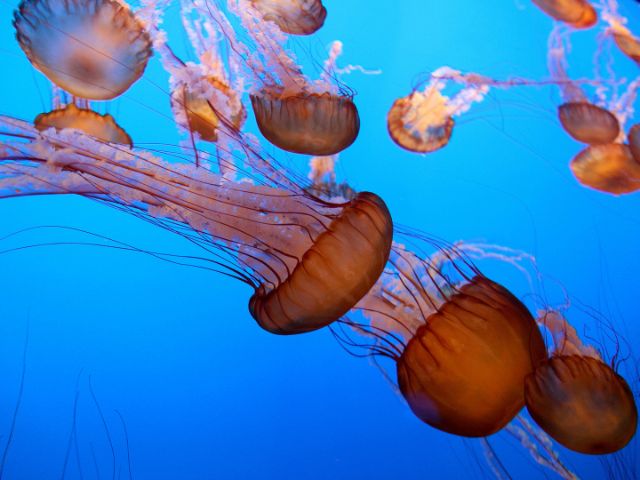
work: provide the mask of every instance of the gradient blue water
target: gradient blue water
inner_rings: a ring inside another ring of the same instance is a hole
[[[435,431],[418,421],[373,366],[345,354],[327,331],[286,338],[269,335],[257,328],[247,311],[248,288],[222,276],[169,264],[145,255],[96,247],[58,246],[0,255],[0,447],[6,443],[18,394],[27,327],[29,331],[23,394],[2,479],[61,479],[74,418],[74,399],[77,390],[76,432],[64,478],[129,478],[128,455],[133,479],[391,479],[490,478],[477,444]],[[553,113],[559,97],[553,88],[497,92],[458,123],[449,147],[425,158],[398,149],[386,135],[386,112],[394,99],[407,94],[417,76],[444,64],[497,77],[545,77],[546,37],[553,24],[526,0],[494,2],[404,0],[400,2],[325,0],[329,13],[326,25],[315,37],[295,42],[297,54],[322,59],[327,44],[338,37],[346,46],[342,61],[384,71],[378,76],[351,75],[345,81],[356,90],[363,128],[356,144],[340,157],[338,174],[357,188],[375,191],[387,201],[396,222],[421,229],[448,240],[481,240],[534,253],[550,287],[547,301],[562,302],[559,282],[576,302],[582,302],[612,321],[621,337],[637,348],[640,335],[637,310],[640,224],[639,195],[616,198],[579,187],[566,166],[580,147],[561,131]],[[0,235],[39,225],[74,226],[143,248],[187,254],[191,247],[169,233],[106,207],[78,198],[33,198],[0,201]],[[33,70],[14,40],[10,17],[18,1],[0,0],[0,111],[29,120],[48,107],[49,92],[42,76]],[[136,142],[179,142],[169,111],[166,79],[155,58],[141,81],[108,108]],[[513,439],[497,435],[492,441],[514,478],[545,478]],[[0,243],[0,248],[54,241],[91,241],[86,235],[40,230]],[[595,34],[578,35],[571,61],[571,74],[590,74]],[[562,456],[584,478],[606,478],[597,458],[574,455],[559,447]],[[527,295],[527,285],[515,270],[497,267],[489,272],[519,295]],[[620,76],[634,77],[638,67],[618,56],[615,68]],[[175,20],[167,24],[175,46],[185,44]],[[306,159],[274,152],[302,172]],[[621,7],[633,16],[638,6],[629,1]],[[166,15],[176,17],[175,6]]]

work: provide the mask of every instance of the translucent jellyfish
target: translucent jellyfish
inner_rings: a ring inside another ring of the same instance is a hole
[[[78,108],[75,104],[70,104],[62,108],[56,109],[50,112],[38,115],[34,121],[35,127],[41,131],[51,128],[58,130],[67,129],[71,129],[78,130],[99,140],[106,142],[132,146],[132,141],[129,135],[116,123],[114,118],[108,114],[102,115],[92,110],[82,108]]]
[[[399,390],[416,416],[426,423],[443,431],[466,437],[482,437],[497,432],[510,422],[524,406],[524,380],[546,356],[546,349],[536,322],[525,306],[505,288],[484,276],[454,248],[439,249],[437,254],[425,260],[395,243],[390,259],[390,267],[375,286],[357,305],[367,322],[354,322],[356,330],[374,338],[373,352],[393,359],[396,363]]]
[[[273,22],[285,33],[296,35],[309,35],[315,32],[322,27],[325,21],[327,13],[326,9],[320,0],[251,0],[254,7],[261,13],[264,20]]]
[[[619,195],[634,192],[640,189],[640,163],[635,160],[631,150],[627,145],[615,143],[589,146],[570,161],[571,171],[581,184],[600,191]]]
[[[485,81],[479,76],[472,75],[468,76],[445,66],[433,72],[430,82],[426,86],[423,91],[415,90],[407,96],[396,100],[388,113],[387,122],[389,134],[396,144],[410,151],[421,153],[427,153],[435,151],[448,144],[455,123],[453,117],[468,111],[473,102],[481,102],[489,90],[490,80]],[[452,98],[445,96],[442,92],[449,81],[463,84],[462,89]]]
[[[565,447],[585,454],[604,454],[616,452],[628,444],[634,435],[637,427],[637,409],[632,391],[625,380],[601,360],[595,350],[576,343],[575,331],[555,312],[550,312],[550,318],[544,322],[552,329],[565,329],[569,331],[557,344],[557,349],[551,357],[536,368],[535,372],[527,379],[525,393],[527,408],[532,417],[548,434]]]
[[[204,10],[199,6],[202,15],[211,15],[231,46],[231,62],[235,71],[242,71],[254,80],[251,102],[259,129],[266,139],[277,147],[290,152],[314,155],[333,155],[343,150],[354,142],[359,132],[360,124],[359,116],[350,92],[335,82],[336,75],[359,68],[350,65],[341,69],[336,67],[336,60],[342,50],[341,42],[334,42],[319,80],[311,81],[302,73],[291,52],[286,51],[283,46],[285,38],[280,30],[273,23],[262,21],[261,16],[251,0],[227,0],[228,10],[239,17],[245,33],[250,36],[250,44],[239,42],[232,24],[220,9]]]
[[[558,106],[558,115],[561,123],[564,128],[572,137],[581,142],[592,145],[605,144],[614,142],[620,134],[620,126],[617,117],[607,110],[601,107],[592,104],[588,102],[568,102]]]
[[[127,90],[144,72],[151,50],[150,40],[142,25],[126,5],[116,0],[78,0],[70,1],[24,0],[15,14],[14,24],[20,45],[33,65],[57,85],[75,96],[98,100],[112,99]]]
[[[533,0],[533,3],[538,6],[541,10],[554,19],[565,23],[576,29],[589,28],[596,24],[598,19],[596,11],[590,3],[586,0]]]
[[[170,3],[166,0],[149,0],[138,15],[145,21],[155,49],[159,53],[162,64],[166,71],[170,73],[171,105],[177,123],[198,139],[210,142],[219,142],[222,150],[226,147],[226,138],[220,138],[223,129],[236,133],[241,129],[246,119],[246,111],[241,101],[242,89],[241,79],[230,79],[226,67],[224,58],[218,44],[219,35],[211,24],[193,13],[197,10],[192,2],[182,2],[181,9],[183,24],[193,49],[198,59],[198,63],[184,61],[177,56],[169,45],[166,33],[159,28],[164,12]]]
[[[239,181],[190,164],[171,164],[144,152],[118,148],[68,130],[39,132],[26,123],[4,117],[0,121],[6,139],[0,148],[0,195],[4,197],[37,194],[76,194],[103,201],[136,214],[181,234],[213,256],[210,263],[230,276],[243,281],[255,289],[249,304],[250,312],[261,327],[273,333],[284,334],[302,333],[323,327],[335,321],[353,307],[377,280],[384,268],[391,248],[392,221],[384,202],[373,193],[361,192],[351,201],[340,204],[330,203],[309,195],[254,152],[245,159],[255,173]],[[251,152],[250,144],[242,144],[246,152]]]

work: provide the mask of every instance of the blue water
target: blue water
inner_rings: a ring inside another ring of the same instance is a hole
[[[66,245],[33,248],[0,256],[0,450],[13,431],[1,478],[26,480],[68,478],[203,479],[399,479],[492,478],[478,442],[441,433],[418,421],[373,365],[347,355],[326,330],[294,337],[273,336],[259,329],[246,310],[251,291],[244,285],[206,271],[176,266],[146,255],[93,246]],[[291,46],[302,58],[323,60],[326,46],[335,38],[345,42],[343,62],[383,70],[381,75],[352,74],[344,80],[355,90],[363,127],[356,143],[339,157],[338,175],[357,189],[374,191],[385,199],[396,221],[448,240],[483,241],[533,253],[547,288],[545,301],[552,305],[565,302],[564,289],[573,303],[591,308],[614,327],[618,338],[637,356],[640,332],[637,310],[640,225],[640,194],[615,197],[583,188],[572,177],[567,163],[582,148],[561,130],[554,113],[560,97],[553,87],[493,91],[487,100],[460,119],[448,147],[427,157],[402,151],[387,137],[386,114],[393,100],[409,93],[417,78],[443,65],[503,79],[514,76],[539,79],[546,76],[546,40],[553,23],[526,0],[494,2],[404,0],[400,2],[324,0],[329,13],[325,27],[312,37],[298,40]],[[42,197],[0,200],[0,236],[29,227],[49,225],[75,227],[149,250],[190,253],[187,242],[154,226],[85,199]],[[50,106],[47,80],[32,68],[15,41],[11,19],[17,0],[0,0],[0,113],[30,120]],[[143,79],[107,107],[138,145],[153,141],[178,145],[180,138],[170,118],[166,76],[154,57]],[[554,478],[552,473],[538,466],[515,440],[503,433],[490,439],[513,478]],[[0,241],[0,249],[59,241],[96,241],[86,235],[47,228]],[[596,44],[594,31],[577,35],[570,61],[572,75],[590,75]],[[562,458],[583,479],[607,478],[599,458],[577,455],[557,446]],[[524,299],[530,291],[520,272],[489,263],[486,271]],[[576,309],[573,321],[586,334],[601,338],[602,327]],[[184,51],[175,4],[166,14],[172,42]],[[615,55],[616,75],[631,78],[639,72],[631,61]],[[307,159],[264,148],[300,172],[305,172]],[[630,0],[620,6],[640,33],[639,6]],[[19,397],[21,401],[12,430],[13,414]],[[637,440],[626,453],[636,453]],[[23,393],[18,393],[24,371]]]

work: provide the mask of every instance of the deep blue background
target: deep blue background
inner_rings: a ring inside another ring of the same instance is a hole
[[[25,386],[4,474],[7,479],[60,478],[72,424],[76,383],[79,391],[77,415],[78,455],[72,452],[66,478],[91,478],[96,478],[93,455],[101,478],[112,478],[112,457],[100,416],[89,389],[89,375],[114,444],[117,475],[128,476],[126,436],[116,410],[122,414],[127,428],[133,477],[140,479],[363,479],[489,478],[478,443],[437,432],[416,419],[373,366],[346,355],[326,330],[296,337],[276,337],[259,330],[247,312],[248,288],[232,280],[196,269],[178,267],[144,255],[93,247],[44,247],[0,256],[0,448],[6,441],[18,392],[27,327],[30,331],[26,359]],[[563,301],[557,282],[566,288],[574,302],[583,302],[601,313],[633,347],[640,338],[637,312],[640,226],[640,196],[615,197],[581,188],[572,177],[567,162],[582,148],[562,132],[554,114],[560,97],[554,87],[493,91],[488,99],[459,120],[449,147],[427,157],[404,152],[392,143],[386,132],[386,112],[395,98],[408,94],[417,77],[444,64],[497,77],[546,77],[546,40],[553,23],[526,0],[500,2],[403,0],[398,2],[325,0],[329,14],[325,27],[313,37],[295,41],[294,51],[322,60],[330,40],[341,39],[346,47],[342,61],[384,71],[378,76],[351,75],[344,80],[356,90],[363,128],[357,142],[339,158],[338,174],[357,188],[378,192],[387,202],[397,223],[416,227],[450,241],[465,239],[504,245],[534,253],[549,287],[549,303]],[[74,226],[144,248],[179,253],[190,252],[185,242],[169,233],[95,203],[80,198],[31,198],[0,201],[0,235],[37,225]],[[0,112],[30,120],[49,107],[49,88],[43,76],[33,70],[14,40],[11,16],[18,1],[0,0]],[[181,141],[170,119],[166,78],[155,57],[141,82],[107,107],[137,143]],[[515,478],[540,478],[543,474],[513,439],[501,434],[492,441]],[[572,75],[590,75],[597,31],[578,33],[570,60]],[[90,237],[53,230],[35,232],[0,242],[0,249],[56,240],[89,241]],[[597,459],[558,450],[582,478],[604,478]],[[488,264],[488,271],[522,297],[529,293],[521,274]],[[173,44],[183,45],[175,5],[167,11]],[[616,73],[631,78],[639,72],[635,64],[615,54]],[[305,172],[306,159],[264,147],[295,168]],[[621,7],[631,15],[638,6],[630,1]]]

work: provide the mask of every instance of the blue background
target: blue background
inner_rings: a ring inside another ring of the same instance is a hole
[[[277,337],[261,331],[246,311],[251,290],[236,281],[201,270],[175,266],[145,255],[97,247],[57,246],[0,254],[0,448],[6,442],[15,408],[28,329],[24,389],[3,479],[60,479],[74,417],[74,397],[79,391],[76,415],[77,451],[73,447],[65,478],[101,478],[128,477],[127,451],[134,479],[367,479],[490,478],[478,442],[443,434],[419,422],[369,362],[346,355],[327,330],[295,337]],[[386,112],[395,98],[408,94],[417,79],[443,64],[500,78],[546,76],[546,41],[553,22],[526,0],[494,2],[404,0],[400,2],[324,0],[329,13],[325,27],[312,37],[296,40],[291,47],[303,58],[323,59],[330,40],[341,39],[346,47],[341,61],[384,71],[375,77],[354,73],[343,80],[355,89],[363,126],[357,142],[339,157],[338,175],[358,189],[375,191],[385,199],[397,223],[415,227],[450,241],[463,239],[504,245],[533,253],[545,277],[549,304],[563,302],[561,284],[575,304],[586,303],[614,325],[619,338],[637,347],[640,333],[637,315],[640,225],[639,194],[616,198],[580,187],[571,175],[567,163],[582,148],[562,131],[554,113],[560,97],[554,87],[492,91],[486,101],[459,119],[449,146],[433,155],[421,156],[402,151],[387,137]],[[77,227],[146,249],[182,253],[192,252],[184,240],[132,217],[84,199],[43,197],[0,201],[0,236],[39,224]],[[120,98],[100,109],[113,113],[137,144],[181,141],[170,118],[166,76],[154,57],[142,79]],[[18,1],[0,0],[0,112],[29,120],[50,107],[47,81],[32,68],[15,41],[10,19]],[[501,434],[491,439],[514,478],[548,478],[511,436]],[[597,31],[576,33],[570,63],[572,76],[591,75]],[[89,236],[57,230],[43,230],[0,241],[0,249],[52,241],[93,241]],[[562,457],[583,478],[604,478],[598,458],[574,455],[559,447]],[[487,263],[487,272],[524,298],[530,291],[515,269]],[[185,40],[177,22],[177,5],[166,11],[171,42],[182,51]],[[639,72],[631,61],[614,53],[616,74],[630,79]],[[265,149],[303,173],[307,159],[278,152],[265,144]],[[632,17],[640,12],[635,2],[620,5]],[[582,332],[584,317],[577,308],[573,320]],[[602,331],[591,321],[586,332],[596,337]],[[111,454],[104,424],[112,437],[115,455]],[[630,26],[640,33],[640,22],[632,18]]]

